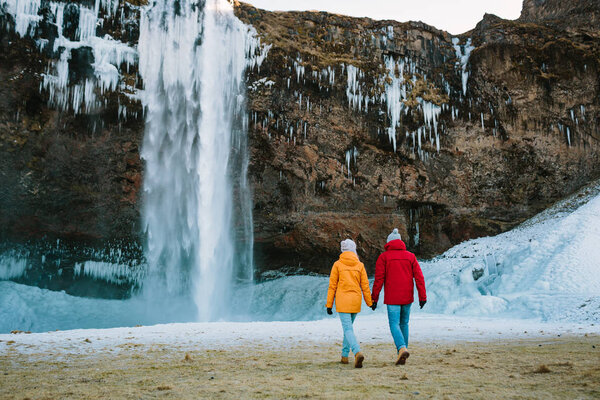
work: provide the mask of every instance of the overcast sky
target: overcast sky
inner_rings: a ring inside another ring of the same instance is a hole
[[[495,14],[506,19],[515,19],[519,17],[523,0],[241,0],[254,5],[258,8],[269,10],[319,10],[359,17],[369,17],[375,19],[390,19],[405,22],[410,20],[421,21],[454,34],[459,34],[471,30],[482,18],[485,12]]]

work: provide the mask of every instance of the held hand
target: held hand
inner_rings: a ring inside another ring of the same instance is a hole
[[[333,314],[332,309],[333,308],[328,307],[327,309],[327,313],[328,315],[332,315]]]
[[[425,301],[419,301],[420,309],[422,309],[426,303],[426,299]]]
[[[377,307],[377,303],[375,302],[373,302],[371,308],[374,312],[375,311]]]

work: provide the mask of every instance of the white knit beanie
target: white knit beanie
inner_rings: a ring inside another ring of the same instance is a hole
[[[349,251],[356,253],[354,254],[357,254],[356,249],[356,245],[354,241],[350,239],[344,239],[346,240],[341,241],[341,253]]]
[[[401,236],[398,231],[398,228],[394,228],[392,233],[387,237],[387,243],[394,240],[401,240]]]

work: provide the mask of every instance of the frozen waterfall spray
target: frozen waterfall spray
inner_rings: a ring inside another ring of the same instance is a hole
[[[139,44],[139,67],[145,85],[144,102],[146,113],[146,127],[142,156],[146,162],[144,218],[148,237],[147,250],[148,272],[144,283],[143,294],[160,302],[167,299],[180,298],[195,305],[196,315],[190,318],[206,321],[221,318],[235,281],[252,280],[252,222],[250,196],[246,179],[247,165],[247,146],[243,79],[249,36],[249,29],[234,16],[232,5],[226,0],[190,1],[158,0],[142,14]]]

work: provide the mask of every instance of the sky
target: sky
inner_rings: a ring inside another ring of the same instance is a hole
[[[445,30],[452,34],[461,34],[474,28],[486,12],[507,19],[515,19],[519,17],[521,11],[523,0],[241,0],[262,9],[287,11],[292,10],[314,10],[325,11],[358,17],[368,17],[374,19],[389,19],[403,22],[410,21],[422,21],[439,29]]]

